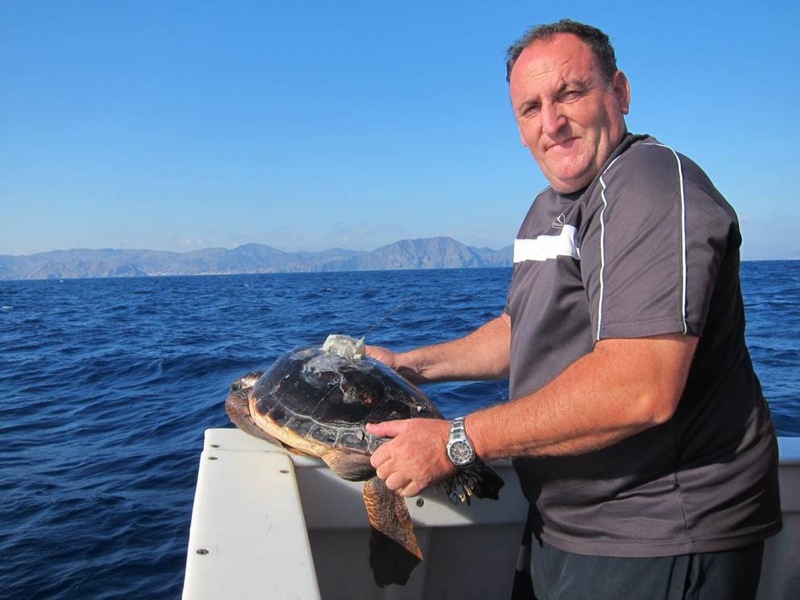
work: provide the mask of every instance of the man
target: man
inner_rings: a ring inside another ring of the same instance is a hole
[[[628,134],[624,118],[631,102],[629,86],[606,35],[593,27],[566,20],[532,29],[509,50],[507,68],[512,106],[522,139],[551,185],[537,197],[521,226],[514,248],[514,273],[504,313],[462,339],[400,353],[372,347],[368,352],[417,382],[510,377],[510,401],[449,422],[417,419],[371,425],[370,433],[393,438],[374,453],[372,463],[389,488],[411,497],[478,456],[486,461],[511,456],[531,508],[529,523],[535,537],[531,565],[535,592],[538,598],[753,598],[759,582],[764,539],[780,530],[775,432],[744,342],[744,313],[739,283],[739,232],[736,214],[697,165],[651,137]]]

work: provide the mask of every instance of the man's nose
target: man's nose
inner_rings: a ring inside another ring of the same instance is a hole
[[[542,131],[551,136],[557,133],[564,127],[566,120],[562,110],[558,104],[553,103],[553,104],[548,103],[543,105],[540,113],[541,119]]]

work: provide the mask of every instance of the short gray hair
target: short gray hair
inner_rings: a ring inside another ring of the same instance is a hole
[[[576,36],[588,46],[599,62],[602,75],[607,84],[612,85],[614,75],[618,70],[614,51],[607,34],[595,27],[568,19],[563,19],[555,23],[538,25],[530,29],[518,40],[508,48],[506,56],[506,79],[510,82],[510,75],[514,65],[522,52],[536,41],[549,38],[557,34],[571,34]]]

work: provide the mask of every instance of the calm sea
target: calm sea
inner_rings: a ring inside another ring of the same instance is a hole
[[[370,334],[369,342],[400,349],[463,335],[503,309],[510,269],[456,270],[0,282],[0,495],[0,598],[180,598],[197,467],[205,428],[229,426],[223,406],[230,381],[250,370],[268,366],[278,355],[297,345],[323,340],[331,331],[359,336],[408,298],[415,298]],[[748,312],[748,341],[781,435],[800,436],[800,260],[744,263],[743,283]],[[492,382],[431,386],[428,390],[446,415],[508,398],[506,385]]]

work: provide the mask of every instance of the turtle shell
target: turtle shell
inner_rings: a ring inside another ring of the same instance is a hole
[[[370,454],[384,441],[367,433],[364,424],[410,418],[444,418],[422,391],[390,368],[371,358],[347,358],[313,345],[291,351],[282,356],[257,381],[250,391],[249,403],[251,416],[261,428],[290,448],[314,456],[321,456],[332,450],[352,451],[366,455]]]
[[[422,557],[405,501],[400,495],[389,490],[370,464],[370,454],[386,440],[367,433],[365,424],[401,419],[443,417],[422,391],[386,365],[362,355],[355,340],[347,338],[344,350],[328,343],[295,349],[281,356],[266,373],[251,372],[233,382],[226,404],[226,410],[232,421],[243,431],[282,446],[292,451],[321,458],[336,474],[347,480],[364,481],[364,502],[371,528],[370,547],[370,563],[377,585],[404,584]],[[450,500],[468,502],[471,495],[483,498],[497,498],[504,481],[491,469],[479,460],[442,483]]]

